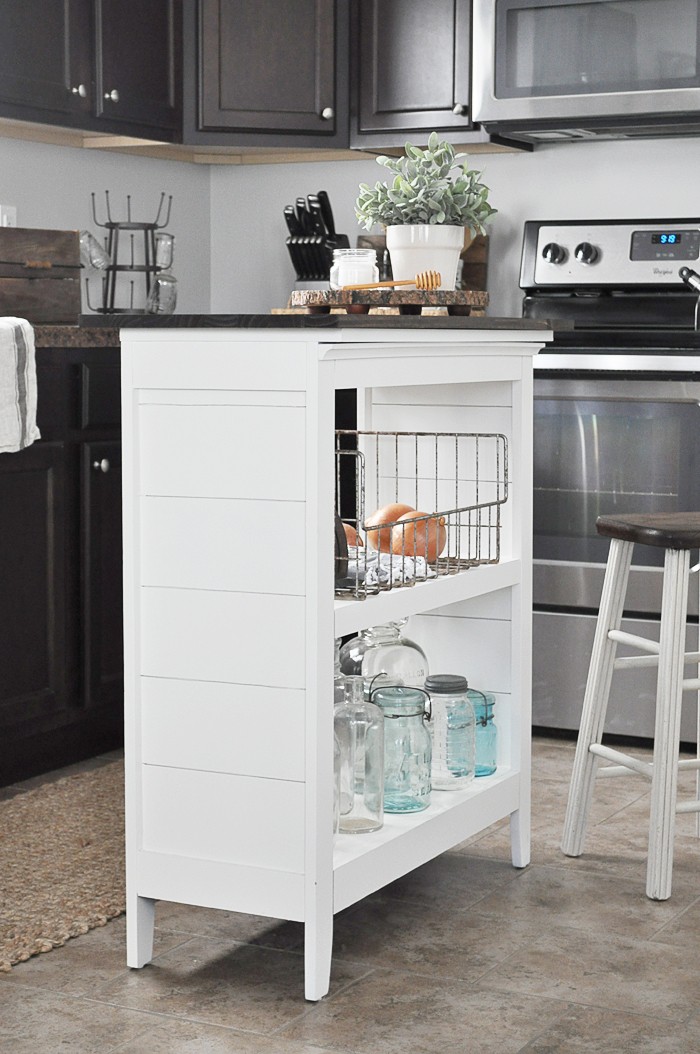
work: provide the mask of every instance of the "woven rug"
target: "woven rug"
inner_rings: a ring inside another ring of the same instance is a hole
[[[85,772],[70,775],[22,793],[0,803],[0,971],[7,972],[15,964],[43,952],[47,952],[125,912],[124,867],[124,794],[123,761],[114,761]]]

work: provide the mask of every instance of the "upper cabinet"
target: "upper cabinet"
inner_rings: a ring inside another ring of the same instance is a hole
[[[296,146],[347,146],[347,3],[330,0],[297,0],[292,4],[280,4],[278,0],[200,0],[196,7],[196,25],[192,34],[191,16],[185,17],[190,31],[187,59],[194,57],[197,77],[194,87],[198,105],[185,127],[185,139],[194,135],[197,141],[230,142],[234,133],[243,133],[242,140],[259,145],[276,145],[291,135]]]
[[[180,0],[2,0],[0,7],[0,116],[98,131],[116,131],[145,137],[173,139],[180,125],[181,71],[181,19]]]
[[[94,0],[95,26],[95,113],[110,124],[140,124],[160,129],[178,129],[180,121],[181,73],[181,10],[176,0]]]
[[[470,105],[471,0],[431,0],[428,21],[425,0],[357,0],[353,18],[352,47],[353,105],[351,131],[351,146],[402,145],[407,138],[423,139],[433,130],[448,133],[447,138],[462,141],[475,137]]]

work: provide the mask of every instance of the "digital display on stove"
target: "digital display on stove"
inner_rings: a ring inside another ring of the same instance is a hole
[[[697,260],[700,256],[700,230],[683,230],[664,229],[651,231],[634,231],[631,240],[630,257],[631,261],[680,261]]]

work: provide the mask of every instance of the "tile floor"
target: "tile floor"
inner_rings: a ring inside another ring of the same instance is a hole
[[[625,1054],[697,1054],[700,1049],[700,842],[694,836],[694,816],[679,816],[672,899],[662,903],[650,902],[643,893],[648,787],[639,777],[598,783],[586,855],[573,861],[558,850],[574,746],[571,742],[537,737],[534,747],[532,864],[520,872],[510,866],[507,824],[497,825],[336,917],[331,993],[316,1005],[304,1002],[301,925],[163,903],[158,906],[156,958],[144,971],[130,971],[124,965],[124,918],[0,975],[0,1050],[20,1054],[321,1054],[560,1054]],[[684,787],[692,791],[691,775],[683,776]]]

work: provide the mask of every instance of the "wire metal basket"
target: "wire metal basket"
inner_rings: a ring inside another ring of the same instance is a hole
[[[336,515],[344,523],[349,551],[339,554],[336,542],[336,596],[362,599],[380,592],[456,573],[481,564],[497,563],[500,558],[501,507],[508,499],[508,453],[506,436],[496,433],[451,433],[336,430]],[[411,511],[389,510],[380,523],[376,514],[390,505],[404,504]]]

